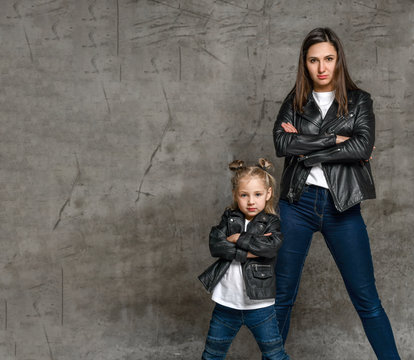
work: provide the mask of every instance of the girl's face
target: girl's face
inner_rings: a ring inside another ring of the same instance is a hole
[[[269,200],[272,194],[272,188],[266,188],[264,181],[255,175],[254,177],[245,177],[240,180],[239,185],[237,189],[234,193],[234,198],[237,203],[240,210],[245,216],[246,220],[250,220],[264,209],[267,201]]]
[[[322,42],[312,45],[308,50],[306,60],[306,66],[313,83],[313,89],[317,92],[326,92],[334,90],[334,81],[335,67],[337,59],[337,52],[334,46],[328,42]]]

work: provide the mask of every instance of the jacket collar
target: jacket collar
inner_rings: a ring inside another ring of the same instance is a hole
[[[339,106],[335,98],[333,101],[324,118],[323,118],[320,110],[313,96],[312,91],[308,96],[308,100],[303,109],[302,117],[308,120],[321,129],[323,127],[332,120],[336,119]]]
[[[263,210],[255,216],[251,221],[252,222],[266,222],[268,221],[268,217],[266,213]],[[238,209],[234,210],[233,209],[231,215],[236,217],[240,217],[244,222],[245,218],[245,215]]]

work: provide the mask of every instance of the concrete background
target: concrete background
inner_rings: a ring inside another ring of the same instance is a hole
[[[307,32],[317,26],[330,25],[343,39],[352,76],[362,88],[372,93],[377,119],[377,148],[372,161],[379,199],[364,203],[364,213],[370,234],[379,292],[394,329],[402,359],[414,359],[413,208],[413,75],[414,5],[413,0],[347,0],[330,2],[323,0],[53,0],[1,1],[0,26],[0,182],[0,359],[30,360],[198,359],[202,350],[213,304],[196,277],[211,261],[208,250],[208,233],[230,201],[228,161],[238,158],[254,161],[261,155],[276,161],[279,176],[282,162],[275,159],[271,130],[282,100],[293,85],[300,43]],[[296,359],[375,359],[351,304],[337,270],[321,237],[316,235],[306,264],[286,350]],[[228,359],[259,359],[259,351],[250,333],[243,329],[231,347]]]

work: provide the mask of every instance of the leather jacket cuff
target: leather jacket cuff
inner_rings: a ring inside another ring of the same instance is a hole
[[[236,251],[235,260],[236,260],[242,263],[246,262],[247,258],[247,251],[246,251],[242,249],[238,248]]]
[[[249,248],[248,249],[249,241],[250,241],[249,237],[246,232],[242,232],[239,237],[239,238],[236,243],[236,246],[239,248],[243,249],[247,251]]]

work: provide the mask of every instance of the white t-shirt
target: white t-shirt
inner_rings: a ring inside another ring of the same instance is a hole
[[[332,103],[335,97],[335,91],[327,92],[317,92],[313,91],[313,96],[322,114],[322,118],[324,118]],[[324,188],[329,189],[321,164],[317,164],[312,167],[311,171],[307,177],[306,184],[311,185],[316,185]]]
[[[263,308],[275,304],[275,299],[257,300],[253,300],[248,297],[246,293],[246,289],[243,277],[242,266],[239,261],[233,260],[230,265],[230,267],[213,290],[212,295],[212,300],[221,305],[240,310],[247,310]],[[245,219],[245,232],[249,221]]]

